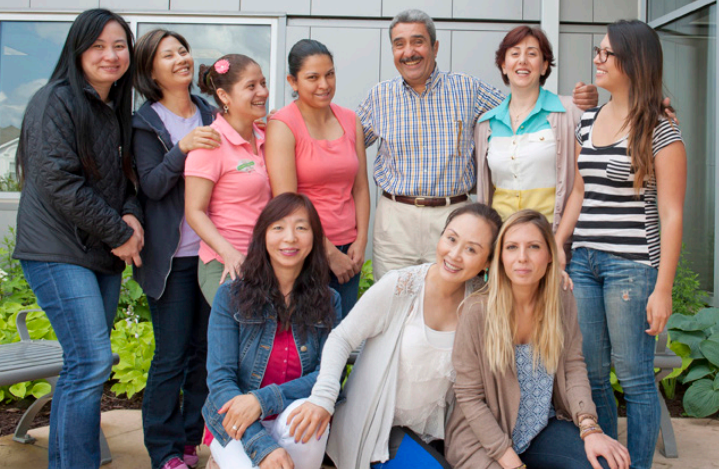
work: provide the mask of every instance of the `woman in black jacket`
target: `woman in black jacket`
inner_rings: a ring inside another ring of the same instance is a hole
[[[17,156],[18,173],[23,186],[18,213],[15,258],[20,260],[25,276],[50,320],[64,352],[64,364],[55,390],[50,421],[49,468],[98,468],[100,463],[99,433],[100,425],[100,405],[103,383],[109,378],[112,362],[109,334],[116,312],[124,263],[139,265],[143,238],[140,207],[134,196],[132,166],[129,152],[133,55],[133,37],[128,25],[120,16],[102,8],[81,13],[71,27],[59,60],[49,82],[35,94],[29,103],[25,114]]]
[[[147,295],[151,312],[156,345],[143,400],[143,424],[145,445],[150,455],[153,469],[194,467],[198,461],[195,448],[201,442],[203,427],[201,409],[208,392],[206,382],[207,330],[210,308],[202,294],[197,281],[199,238],[184,220],[184,170],[186,153],[197,148],[214,148],[219,146],[220,137],[217,131],[209,127],[213,115],[211,106],[203,99],[190,94],[189,90],[194,74],[194,65],[187,41],[179,33],[157,29],[144,34],[138,41],[136,51],[137,67],[135,75],[135,87],[147,100],[133,117],[133,151],[139,176],[140,198],[145,214],[145,247],[142,252],[143,266],[135,268],[134,275]],[[180,407],[180,390],[183,390],[183,405]]]

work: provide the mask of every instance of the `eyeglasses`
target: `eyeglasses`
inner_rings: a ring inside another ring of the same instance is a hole
[[[594,46],[596,47],[593,47],[594,56],[598,56],[599,58],[599,63],[606,63],[607,60],[609,56],[612,56],[616,57],[615,53],[605,48],[601,48]]]

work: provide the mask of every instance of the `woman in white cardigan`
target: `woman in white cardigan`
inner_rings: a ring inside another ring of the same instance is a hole
[[[454,400],[452,389],[454,378],[451,356],[454,335],[458,321],[457,310],[462,300],[481,285],[478,275],[488,266],[501,220],[494,210],[482,204],[468,204],[451,213],[437,246],[437,263],[420,265],[388,273],[362,297],[351,312],[330,335],[323,351],[320,373],[309,400],[290,415],[288,421],[292,421],[290,432],[298,440],[307,441],[326,432],[332,413],[334,417],[327,452],[339,468],[397,468],[408,467],[439,468],[450,467],[430,443],[444,438],[445,419]],[[366,340],[345,388],[346,399],[334,408],[340,389],[340,378],[348,356]]]

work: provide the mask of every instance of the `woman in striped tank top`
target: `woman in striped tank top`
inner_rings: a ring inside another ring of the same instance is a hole
[[[609,376],[612,363],[625,394],[628,420],[628,446],[633,468],[650,468],[659,430],[660,410],[653,368],[655,337],[663,330],[672,310],[672,286],[681,246],[683,207],[686,183],[686,156],[679,129],[664,117],[662,101],[662,49],[657,33],[644,23],[636,21],[617,21],[608,26],[608,32],[595,52],[596,84],[612,93],[609,104],[585,112],[577,128],[577,174],[574,187],[556,235],[559,246],[573,234],[573,254],[569,270],[574,286],[584,343],[583,349],[601,428],[615,439],[617,435],[617,411]]]

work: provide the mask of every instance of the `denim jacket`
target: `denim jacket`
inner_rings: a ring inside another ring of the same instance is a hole
[[[258,400],[262,410],[260,418],[246,429],[241,439],[245,451],[256,467],[269,454],[280,447],[261,424],[260,420],[272,415],[279,414],[295,400],[309,397],[319,371],[321,351],[330,331],[323,325],[318,325],[307,332],[305,340],[296,332],[293,323],[293,335],[301,362],[302,377],[280,385],[273,384],[260,389],[271,352],[277,328],[276,315],[272,307],[268,306],[255,318],[247,319],[236,313],[231,306],[231,282],[227,282],[220,287],[214,300],[208,329],[208,357],[207,361],[209,394],[202,411],[206,424],[213,435],[224,447],[231,440],[221,424],[226,414],[219,414],[218,410],[227,402],[238,395],[252,393]],[[332,289],[334,310],[336,315],[335,325],[341,318],[341,304],[340,295]]]

